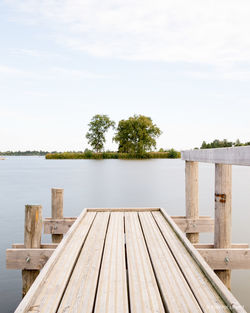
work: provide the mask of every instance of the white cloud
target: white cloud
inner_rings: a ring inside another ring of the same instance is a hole
[[[110,79],[113,77],[109,76],[100,74],[89,71],[77,70],[65,68],[57,67],[55,67],[51,69],[50,76],[48,77],[52,78],[56,78],[58,77],[65,78],[72,77],[78,79]]]
[[[25,79],[50,80],[56,80],[54,79],[60,80],[65,79],[69,80],[74,79],[110,79],[113,77],[106,75],[101,74],[85,70],[76,70],[67,68],[59,67],[54,67],[46,68],[38,72],[36,71],[27,71],[20,68],[16,68],[3,65],[0,64],[0,69],[1,79],[4,79],[6,77],[17,77],[17,78],[21,77]]]
[[[26,72],[20,69],[7,66],[3,65],[0,65],[0,72],[1,74],[12,75],[22,75],[26,74]]]
[[[74,49],[84,51],[92,55],[103,57],[113,57],[122,59],[201,63],[211,64],[219,66],[241,62],[250,61],[250,37],[248,33],[250,26],[249,12],[250,4],[248,0],[212,0],[208,1],[200,0],[119,0],[84,0],[22,0],[5,0],[19,12],[24,13],[26,17],[35,21],[49,25],[58,41]]]
[[[227,68],[221,67],[223,68],[218,68],[213,71],[205,71],[207,70],[201,71],[194,71],[196,70],[182,72],[182,74],[186,76],[187,77],[189,77],[200,80],[214,80],[216,76],[217,81],[218,80],[223,80],[244,81],[249,81],[250,79],[250,69],[240,70],[235,67],[231,68]]]
[[[59,54],[49,52],[45,51],[43,51],[32,49],[27,49],[17,48],[15,49],[10,49],[10,53],[11,55],[20,56],[24,56],[38,58],[64,58],[66,57]]]

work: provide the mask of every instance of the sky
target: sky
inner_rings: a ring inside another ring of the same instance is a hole
[[[121,120],[137,114],[149,116],[158,127],[163,131],[157,142],[157,148],[185,150],[200,146],[203,140],[208,141],[219,139],[250,141],[250,2],[246,0],[188,0],[21,0],[0,0],[0,151],[15,150],[79,151],[89,147],[85,135],[92,116],[96,114],[106,114],[117,123]],[[117,146],[112,140],[113,132],[108,133],[105,149],[117,150]]]

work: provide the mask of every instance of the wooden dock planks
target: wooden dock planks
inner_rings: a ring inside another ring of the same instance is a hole
[[[79,313],[77,312],[91,313],[94,308],[94,303],[97,285],[98,283],[98,276],[100,267],[106,232],[108,224],[109,212],[104,212],[102,213],[98,213],[94,221],[78,259],[73,272],[68,283],[66,290],[61,301],[59,309],[56,311],[59,313]]]
[[[144,240],[137,212],[129,213],[125,212],[125,226],[126,238],[127,254],[128,270],[129,292],[131,309],[131,313],[161,313],[165,312],[156,280]]]
[[[95,313],[113,313],[117,312],[122,313],[128,313],[128,300],[126,272],[125,251],[124,216],[124,212],[112,212],[109,223],[108,231],[105,244],[105,248],[102,262],[95,307]]]
[[[245,312],[234,297],[214,278],[214,284],[209,277],[216,276],[206,264],[202,269],[204,261],[197,262],[190,249],[196,249],[185,244],[186,239],[183,233],[175,230],[176,226],[164,211],[145,209],[136,211],[123,209],[109,210],[96,210],[90,212],[84,211],[71,228],[48,261],[28,293],[18,307],[15,313],[29,313],[33,312],[46,313],[167,313],[185,312],[200,313]],[[231,304],[226,306],[226,302]]]
[[[164,238],[165,239],[173,254],[177,263],[189,285],[192,291],[199,303],[201,307],[204,312],[230,312],[224,303],[208,280],[199,267],[195,262],[190,255],[187,250],[179,240],[163,216],[160,212],[151,212],[160,229]]]
[[[202,311],[187,282],[183,276],[181,271],[166,243],[151,213],[139,213],[139,215],[146,241],[153,266],[160,290],[161,290],[162,299],[165,307],[168,312],[202,312]]]
[[[56,312],[63,293],[66,287],[74,265],[86,237],[96,214],[91,212],[83,212],[76,222],[76,224],[67,234],[57,249],[60,248],[57,253],[58,254],[53,255],[40,274],[23,300],[18,307],[15,313],[37,312],[42,313],[51,313]]]

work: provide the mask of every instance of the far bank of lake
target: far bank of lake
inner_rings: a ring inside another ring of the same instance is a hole
[[[181,157],[181,153],[180,152],[173,149],[163,152],[145,152],[140,154],[132,153],[107,152],[93,152],[89,150],[85,152],[73,152],[53,153],[49,153],[45,155],[46,159],[97,159],[95,160],[104,159],[132,159],[130,160],[139,159],[177,159]]]

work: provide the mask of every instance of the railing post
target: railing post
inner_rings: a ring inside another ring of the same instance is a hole
[[[222,164],[215,164],[215,222],[214,245],[215,248],[231,248],[231,235],[232,221],[231,217],[232,211],[232,165]],[[231,270],[215,270],[216,274],[230,290],[231,280]],[[225,260],[226,263],[230,260]]]
[[[38,205],[25,205],[25,218],[24,241],[24,248],[40,248],[41,243],[42,225],[42,206]],[[23,297],[25,296],[31,286],[38,275],[40,270],[22,270],[22,280],[23,284],[22,293]],[[26,262],[28,263],[31,261],[27,257]]]
[[[63,217],[63,196],[64,190],[62,189],[56,188],[52,188],[51,192],[52,192],[51,204],[52,212],[52,218],[57,219],[62,219]],[[63,235],[61,234],[52,234],[52,242],[55,243],[60,243],[63,237]]]
[[[199,211],[198,184],[198,162],[189,161],[185,161],[185,182],[186,204],[186,218],[193,219],[198,219],[199,217]],[[198,243],[199,241],[199,233],[189,233],[186,235],[192,244],[193,243]]]

